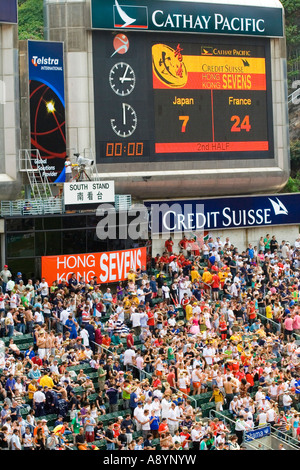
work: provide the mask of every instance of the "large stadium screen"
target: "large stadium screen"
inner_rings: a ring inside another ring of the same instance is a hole
[[[153,161],[212,160],[246,160],[266,158],[273,159],[273,122],[269,40],[262,38],[249,38],[209,37],[187,34],[179,34],[93,31],[96,152],[98,163],[112,163]]]

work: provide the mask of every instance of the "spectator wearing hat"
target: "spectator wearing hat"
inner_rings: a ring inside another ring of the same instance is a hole
[[[5,295],[6,292],[6,289],[7,283],[12,276],[12,275],[9,269],[8,270],[8,265],[5,264],[3,268],[0,273],[0,279],[2,283],[1,285],[2,289],[2,291]]]
[[[15,282],[16,285],[18,285],[22,279],[23,282],[22,276],[22,273],[21,272],[17,272],[17,275],[14,282]]]

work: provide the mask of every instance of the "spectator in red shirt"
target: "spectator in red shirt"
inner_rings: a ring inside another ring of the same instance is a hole
[[[189,304],[190,300],[187,293],[184,293],[184,295],[181,301],[181,305],[184,310],[185,310],[187,304]]]
[[[213,300],[218,300],[219,296],[220,280],[219,276],[218,276],[217,272],[215,272],[212,277],[211,285],[212,289]]]
[[[152,388],[154,389],[158,388],[161,384],[161,379],[160,381],[159,377],[156,377],[152,383]]]
[[[151,332],[154,331],[155,325],[155,321],[154,312],[150,310],[148,312],[147,310],[148,319],[147,324],[149,327],[149,329]]]
[[[101,345],[103,340],[103,336],[101,330],[101,326],[100,328],[99,324],[95,330],[95,343],[96,343],[100,345]]]
[[[168,431],[168,429],[167,418],[162,418],[161,422],[159,426],[158,432],[160,433],[158,434],[166,433],[164,432]]]
[[[38,353],[36,353],[34,357],[32,359],[32,363],[38,365],[39,367],[43,365],[43,362],[41,358],[40,358]]]
[[[103,338],[102,343],[103,346],[107,348],[109,347],[111,342],[111,338],[106,334]]]
[[[218,262],[216,260],[215,262],[211,267],[211,271],[215,272],[219,272]]]
[[[167,376],[167,381],[169,384],[171,388],[175,388],[176,385],[175,380],[176,379],[175,372],[173,368],[171,368],[169,374]]]
[[[132,332],[133,331],[130,331],[126,338],[126,342],[127,346],[128,349],[132,348],[134,345],[134,338]]]
[[[165,247],[168,253],[172,253],[173,251],[173,247],[174,243],[171,237],[165,242]]]

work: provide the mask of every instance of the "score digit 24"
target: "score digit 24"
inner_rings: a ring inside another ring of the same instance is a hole
[[[244,131],[249,132],[251,129],[250,120],[249,115],[246,115],[241,121],[241,118],[239,116],[235,115],[231,117],[231,121],[235,123],[233,125],[231,128],[231,132],[241,132],[241,130],[246,130]]]

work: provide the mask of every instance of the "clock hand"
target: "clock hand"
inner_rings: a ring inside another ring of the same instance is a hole
[[[125,108],[126,106],[123,102],[123,125],[126,125],[126,110]]]
[[[125,81],[125,78],[127,74],[128,68],[129,70],[129,66],[128,64],[124,73],[123,77],[120,77],[121,84],[122,83]]]

